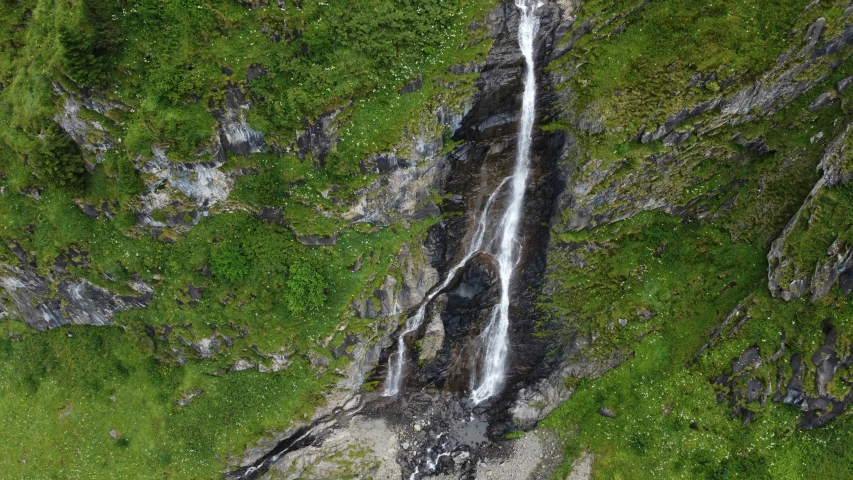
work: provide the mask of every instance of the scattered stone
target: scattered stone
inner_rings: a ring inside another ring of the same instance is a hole
[[[616,415],[610,408],[606,407],[601,407],[599,410],[599,414],[605,417],[611,418],[615,418],[617,416]]]
[[[810,112],[814,113],[824,108],[834,101],[836,96],[831,92],[825,92],[816,98],[807,108]]]
[[[183,392],[181,398],[176,401],[176,404],[181,407],[185,407],[189,404],[196,398],[203,394],[205,392],[200,389],[193,389]]]
[[[628,320],[623,318],[619,318],[621,319],[618,319],[618,324],[622,327],[623,327],[627,326],[628,322]]]
[[[116,395],[112,395],[109,397],[112,402],[115,402],[117,399]]]
[[[111,429],[108,433],[113,439],[118,440],[120,437],[119,433],[115,429]]]
[[[453,453],[451,457],[456,464],[461,464],[466,462],[470,457],[470,453],[467,451],[462,450],[464,451],[460,451]]]
[[[232,371],[242,371],[247,370],[252,368],[256,365],[249,360],[243,359],[238,359],[232,366],[230,369]]]
[[[853,74],[840,80],[835,84],[835,88],[838,94],[843,93],[853,82]]]
[[[408,442],[403,442],[402,445],[401,444],[403,450],[408,450],[410,447],[410,443]]]
[[[814,23],[810,25],[803,39],[804,43],[816,43],[819,39],[823,31],[826,24],[826,19],[822,17],[817,19]]]

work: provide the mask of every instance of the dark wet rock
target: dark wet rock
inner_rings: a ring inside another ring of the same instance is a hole
[[[420,75],[398,91],[399,94],[402,95],[410,93],[415,92],[421,89],[423,84],[423,75]]]
[[[391,172],[399,168],[406,168],[410,166],[405,160],[399,158],[395,155],[379,155],[374,158],[373,162],[380,174],[383,174]]]
[[[736,360],[731,361],[733,373],[737,373],[745,368],[751,366],[760,365],[761,361],[758,346],[753,346],[745,350],[743,354]]]
[[[823,330],[825,337],[824,344],[809,356],[809,362],[816,367],[812,369],[803,363],[803,356],[799,353],[795,353],[788,359],[791,375],[786,384],[781,355],[774,354],[770,359],[762,360],[755,347],[750,347],[736,360],[732,360],[732,372],[719,375],[713,383],[724,390],[719,391],[718,402],[728,401],[733,417],[740,417],[746,423],[751,422],[761,411],[754,411],[741,406],[759,401],[762,408],[769,397],[775,402],[799,407],[804,412],[798,427],[804,429],[812,429],[822,426],[845,411],[853,399],[853,386],[842,392],[830,392],[827,386],[831,383],[841,364],[841,358],[850,358],[847,352],[838,352],[836,345],[837,330],[832,324],[824,323]],[[762,370],[757,368],[765,363],[776,364],[776,381],[772,382],[769,376],[763,377]],[[806,382],[813,382],[814,390],[806,388]],[[813,396],[806,391],[815,391]],[[744,368],[749,365],[756,368]]]
[[[318,119],[313,123],[306,117],[301,118],[304,130],[297,133],[297,154],[299,158],[304,160],[308,155],[320,166],[325,166],[325,159],[332,147],[338,141],[337,130],[338,126],[336,120],[337,117],[346,107],[337,110],[333,110],[320,115]]]
[[[547,64],[559,58],[572,49],[575,43],[578,39],[592,31],[595,24],[595,17],[588,17],[573,33],[571,39],[556,46],[548,55],[545,60]],[[574,23],[573,18],[570,22]],[[563,30],[567,27],[563,26]]]
[[[835,84],[835,88],[838,94],[843,93],[853,82],[853,74],[840,80]]]
[[[80,207],[84,214],[94,219],[98,218],[100,214],[94,205],[84,203],[80,205]]]
[[[475,73],[479,73],[482,67],[480,64],[474,63],[466,63],[464,64],[456,64],[448,67],[448,72],[458,75],[461,75]]]
[[[221,72],[227,76],[231,76],[234,72],[229,68],[225,66],[221,66],[220,68]]]
[[[502,9],[505,19],[503,23],[504,29],[496,39],[488,58],[482,68],[477,83],[479,92],[475,98],[474,104],[463,120],[464,128],[454,134],[454,139],[485,140],[515,133],[521,100],[519,94],[524,62],[517,45],[518,12],[514,8],[507,6]],[[544,45],[549,42],[553,42],[553,31],[559,20],[559,11],[555,6],[547,5],[540,9],[540,30],[535,43],[540,66],[545,54]]]
[[[261,66],[259,65],[252,65],[247,68],[246,82],[251,82],[266,75],[269,71]]]
[[[328,237],[324,237],[313,235],[297,236],[297,240],[301,243],[305,245],[312,246],[333,246],[336,244],[336,240],[337,234],[334,234]]]
[[[427,218],[431,218],[440,216],[441,214],[440,208],[433,202],[429,202],[428,204],[416,210],[406,217],[414,221],[420,221]]]
[[[746,389],[745,399],[747,403],[751,403],[757,401],[761,394],[763,387],[763,383],[758,379],[754,378],[750,378],[747,382],[747,391]]]
[[[218,121],[220,132],[219,140],[224,151],[240,155],[247,155],[264,151],[265,147],[264,140],[264,134],[253,129],[249,126],[245,118],[245,111],[250,108],[250,104],[246,99],[241,89],[236,85],[229,83],[226,87],[224,103],[212,113]]]
[[[204,291],[204,287],[197,287],[192,284],[190,284],[188,288],[188,294],[192,300],[200,300]]]

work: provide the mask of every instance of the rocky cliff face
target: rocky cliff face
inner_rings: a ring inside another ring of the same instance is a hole
[[[849,245],[850,238],[843,234],[835,238],[815,238],[815,242],[831,242],[826,249],[826,258],[820,259],[813,266],[800,264],[787,253],[796,248],[792,243],[791,237],[805,224],[812,224],[812,216],[820,214],[821,201],[830,189],[843,189],[853,177],[850,160],[853,156],[853,141],[851,137],[852,128],[849,124],[839,136],[827,146],[826,152],[817,168],[821,176],[798,211],[772,245],[768,258],[770,266],[768,286],[773,296],[789,301],[799,298],[810,291],[812,301],[825,297],[833,286],[839,284],[843,294],[848,295],[853,289],[853,259]]]
[[[39,269],[33,257],[23,250],[19,245],[14,244],[10,246],[20,263],[16,265],[0,264],[0,286],[4,291],[0,299],[0,309],[4,317],[11,316],[22,319],[30,327],[41,331],[69,324],[98,326],[111,325],[115,314],[129,309],[146,307],[153,295],[153,289],[144,282],[137,280],[127,282],[126,287],[135,291],[136,295],[121,295],[94,284],[67,271],[68,266],[88,268],[87,252],[80,252],[70,249],[58,258],[53,265],[45,269]]]

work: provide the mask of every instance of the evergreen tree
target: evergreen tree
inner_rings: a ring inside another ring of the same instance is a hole
[[[59,31],[59,42],[63,49],[64,63],[63,68],[66,74],[80,85],[99,85],[107,82],[112,65],[111,55],[119,50],[122,40],[122,33],[113,20],[113,16],[120,9],[118,3],[113,0],[85,0],[82,5],[82,19],[72,27],[62,27]]]
[[[85,168],[79,147],[57,124],[48,123],[40,130],[38,137],[40,145],[35,153],[31,153],[28,157],[28,162],[36,178],[47,186],[73,189],[81,187],[84,180]]]
[[[144,185],[140,177],[138,172],[129,158],[122,156],[117,160],[118,186],[121,193],[128,196],[134,196],[140,194],[144,191]]]

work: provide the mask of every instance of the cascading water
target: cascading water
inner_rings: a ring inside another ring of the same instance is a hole
[[[497,257],[501,286],[501,296],[499,304],[493,309],[489,324],[483,334],[485,353],[480,383],[473,390],[471,397],[474,404],[478,404],[497,393],[503,382],[508,344],[507,336],[509,323],[510,285],[513,271],[520,258],[521,249],[517,237],[527,179],[529,175],[530,150],[535,112],[536,88],[533,44],[539,23],[534,11],[543,4],[538,0],[516,0],[516,6],[522,11],[517,39],[526,64],[522,108],[518,134],[516,163],[513,174],[502,182],[490,196],[480,216],[477,230],[463,259],[449,271],[445,281],[425,298],[414,315],[407,319],[405,329],[398,337],[397,350],[390,359],[384,387],[384,396],[395,396],[399,391],[405,363],[405,336],[421,327],[428,304],[452,282],[456,274],[481,248],[486,229],[488,214],[499,192],[507,181],[511,182],[510,202],[501,220],[502,230]]]
[[[498,186],[488,199],[481,214],[475,234],[463,259],[449,271],[443,283],[426,296],[414,315],[407,319],[405,329],[398,337],[396,353],[389,360],[388,371],[384,387],[384,396],[394,396],[399,392],[405,361],[405,336],[419,328],[423,321],[428,304],[452,282],[457,272],[466,265],[469,260],[480,251],[486,231],[488,214],[500,190],[511,178],[507,177]]]
[[[522,11],[518,33],[518,42],[526,64],[526,70],[521,114],[518,133],[516,162],[511,181],[510,201],[502,220],[503,230],[496,259],[498,263],[501,286],[501,296],[499,304],[493,309],[489,324],[482,335],[485,345],[484,362],[479,384],[473,390],[471,397],[474,404],[478,404],[496,394],[501,387],[504,379],[508,346],[509,309],[510,305],[510,285],[513,272],[520,259],[521,248],[517,238],[527,180],[529,173],[532,132],[535,114],[536,88],[534,65],[534,40],[540,23],[534,11],[542,4],[537,0],[533,2],[527,0],[516,0],[516,6]]]

